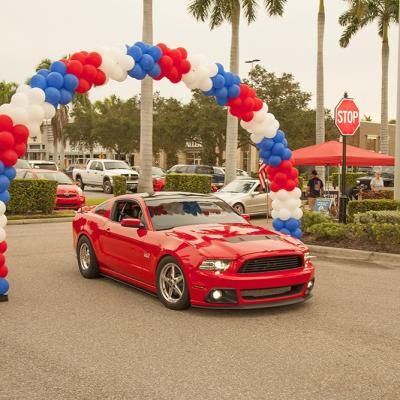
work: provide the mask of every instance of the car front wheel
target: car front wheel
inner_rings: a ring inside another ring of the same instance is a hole
[[[157,280],[156,284],[158,297],[163,304],[168,308],[175,310],[180,310],[187,309],[190,305],[190,300],[185,276],[181,266],[179,264],[173,257],[165,257],[160,263],[157,270]]]
[[[83,236],[78,240],[77,251],[78,264],[81,275],[86,278],[89,279],[97,278],[100,275],[97,260],[92,246],[89,239],[85,236]]]
[[[245,212],[244,206],[242,204],[238,203],[237,203],[233,205],[234,210],[239,214],[244,214]]]
[[[112,194],[113,190],[113,188],[111,182],[109,180],[105,180],[103,184],[103,189],[104,193],[108,194]]]

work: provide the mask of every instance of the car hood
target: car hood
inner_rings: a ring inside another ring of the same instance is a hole
[[[239,200],[244,197],[246,196],[246,194],[240,193],[222,192],[217,192],[213,194],[215,195],[215,196],[223,200],[228,203],[232,202],[233,201]]]
[[[303,253],[308,248],[301,242],[288,236],[279,234],[271,230],[265,228],[243,223],[244,224],[214,224],[196,225],[174,228],[165,234],[173,236],[191,244],[205,256],[209,257],[226,258],[236,258],[250,254],[270,252],[278,252]]]
[[[133,175],[137,175],[139,174],[135,171],[127,169],[112,169],[110,170],[106,170],[105,173],[112,175],[119,175],[126,174]]]
[[[70,193],[75,195],[79,193],[78,191],[78,187],[77,185],[59,184],[57,186],[57,194],[63,194]]]

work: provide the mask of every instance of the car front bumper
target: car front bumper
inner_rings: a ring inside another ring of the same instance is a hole
[[[76,210],[82,207],[85,203],[85,197],[83,196],[75,196],[73,197],[58,197],[56,198],[56,202],[55,209],[71,209]]]

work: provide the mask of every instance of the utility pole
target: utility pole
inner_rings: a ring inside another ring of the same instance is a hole
[[[399,33],[398,38],[398,49],[397,82],[397,104],[396,123],[395,146],[395,167],[394,182],[395,186],[394,191],[394,200],[400,200],[400,25],[398,28]]]

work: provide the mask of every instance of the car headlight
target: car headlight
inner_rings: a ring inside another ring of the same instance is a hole
[[[305,253],[304,254],[304,259],[305,261],[309,261],[313,259],[314,258],[316,257],[309,254],[311,253],[307,252]]]
[[[231,260],[206,260],[200,265],[199,269],[204,270],[218,272],[226,271],[229,267],[231,263]]]

